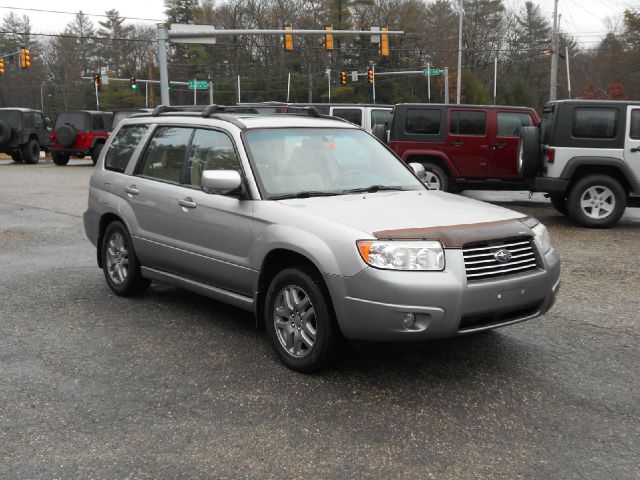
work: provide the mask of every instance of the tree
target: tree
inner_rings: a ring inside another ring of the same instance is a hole
[[[114,72],[118,75],[126,68],[129,46],[129,40],[134,29],[134,25],[124,25],[125,18],[120,16],[118,10],[112,9],[105,12],[107,19],[98,23],[102,28],[97,31],[97,36],[107,40],[100,45],[103,52],[103,60],[107,69]]]

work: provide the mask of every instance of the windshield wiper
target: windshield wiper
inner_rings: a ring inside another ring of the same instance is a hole
[[[341,191],[341,193],[345,194],[354,193],[374,193],[380,191],[402,191],[406,190],[402,187],[398,186],[372,185],[371,186],[360,188],[355,188]]]
[[[312,197],[333,196],[339,195],[335,192],[310,191],[303,191],[301,192],[286,194],[278,195],[269,197],[270,200],[295,199],[299,198],[300,199],[308,198]]]

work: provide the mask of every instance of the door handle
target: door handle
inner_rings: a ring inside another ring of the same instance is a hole
[[[194,209],[197,207],[197,203],[193,201],[191,197],[185,197],[187,198],[180,199],[178,202],[181,207],[188,209]]]
[[[482,145],[481,144],[480,149],[488,150],[491,149],[495,149],[495,146],[489,145]]]
[[[640,147],[635,147],[630,149],[630,152],[635,153],[640,152]]]
[[[460,146],[464,145],[464,142],[460,141],[452,141],[451,144],[456,147],[460,147]]]
[[[130,185],[124,188],[129,197],[131,197],[140,193],[136,185]]]
[[[502,149],[506,147],[506,143],[498,143],[494,145],[494,148]]]

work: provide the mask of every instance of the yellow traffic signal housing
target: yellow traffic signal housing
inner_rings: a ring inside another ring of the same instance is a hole
[[[101,78],[101,74],[99,73],[98,73],[94,75],[94,80],[95,86],[97,90],[101,90],[102,84]]]
[[[6,74],[5,73],[5,66],[4,59],[2,58],[0,58],[0,75]]]
[[[333,51],[334,48],[333,35],[332,33],[327,33],[325,36],[325,43],[324,41],[325,50],[329,51]],[[325,26],[325,30],[328,32],[332,32],[333,28],[332,26]]]
[[[293,51],[293,35],[286,32],[285,36],[285,40],[284,44],[285,48],[285,51]],[[290,25],[286,26],[285,25],[285,30],[290,31],[292,30],[292,28]]]
[[[370,84],[373,84],[374,82],[374,71],[375,70],[371,69],[367,71],[368,75],[368,80]]]
[[[340,78],[340,82],[342,85],[346,85],[347,83],[347,72],[345,71],[341,71]]]
[[[27,47],[22,47],[20,53],[20,66],[22,69],[26,69],[30,67],[31,67],[31,56],[30,51]]]
[[[382,34],[381,35],[380,52],[381,56],[389,56],[389,40],[388,35],[386,32],[388,31],[388,27],[382,27],[381,30]]]

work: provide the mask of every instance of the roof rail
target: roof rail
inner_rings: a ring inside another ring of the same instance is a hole
[[[159,105],[151,112],[151,116],[156,117],[164,113],[177,112],[200,112],[202,109],[202,107],[197,105],[191,106],[175,106]]]

